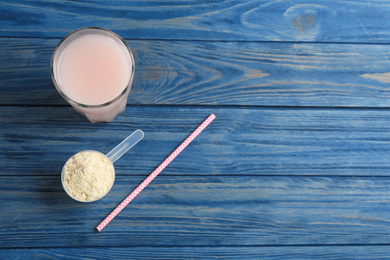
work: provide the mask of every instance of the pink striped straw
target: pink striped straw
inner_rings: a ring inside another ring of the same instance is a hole
[[[175,151],[170,154],[147,178],[125,199],[96,227],[98,231],[100,231],[134,199],[153,179],[171,162],[195,139],[215,118],[215,114],[211,114],[191,135],[187,137],[187,139],[178,146]]]

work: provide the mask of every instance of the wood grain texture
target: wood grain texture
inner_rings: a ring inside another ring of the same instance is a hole
[[[210,246],[311,245],[328,245],[389,244],[390,220],[389,214],[390,178],[386,177],[295,177],[249,176],[207,176],[190,177],[184,176],[169,176],[167,174],[159,176],[100,233],[93,228],[144,179],[140,177],[117,176],[115,185],[108,195],[98,202],[86,204],[77,202],[68,197],[61,187],[60,176],[0,176],[0,201],[2,208],[0,215],[0,239],[2,248],[44,247],[133,246]]]
[[[388,26],[388,15],[390,8],[386,1],[379,0],[365,1],[328,1],[324,0],[312,1],[282,1],[260,0],[245,1],[237,0],[213,1],[198,0],[186,1],[117,1],[113,2],[91,1],[86,2],[72,1],[50,1],[8,1],[0,3],[2,29],[0,31],[0,36],[47,37],[62,37],[76,29],[88,26],[95,26],[104,27],[115,31],[125,38],[138,39],[221,40],[258,41],[360,42],[390,42],[390,30]]]
[[[17,1],[0,1],[0,259],[130,259],[198,259],[384,259],[390,256],[390,112],[390,51],[389,3],[383,0],[361,1],[254,0],[120,1]],[[50,79],[50,58],[57,43],[69,32],[85,26],[97,26],[110,29],[125,38],[135,56],[136,72],[126,111],[109,124],[91,124],[73,110],[57,93]],[[115,163],[117,176],[114,187],[105,198],[95,203],[83,204],[68,198],[61,185],[59,173],[66,160],[79,150],[92,149],[106,153],[136,129],[143,129],[146,138]],[[100,233],[94,228],[212,112],[217,117],[165,170]]]
[[[288,109],[198,108],[168,107],[128,107],[115,121],[108,124],[91,124],[69,107],[0,107],[0,120],[2,124],[0,139],[3,149],[0,150],[0,175],[57,175],[65,162],[72,155],[81,150],[90,149],[107,153],[135,129],[142,129],[146,135],[141,142],[115,163],[118,175],[149,175],[209,114],[214,113],[217,117],[165,171],[171,175],[307,175],[388,176],[390,171],[390,147],[388,143],[390,139],[390,115],[387,110],[305,109]]]
[[[390,53],[387,45],[354,45],[273,43],[223,42],[186,42],[164,41],[127,41],[135,54],[136,71],[133,86],[127,103],[134,105],[199,105],[284,106],[336,107],[390,107],[390,91],[386,77],[390,67]],[[0,62],[5,66],[0,67],[0,104],[17,105],[67,105],[54,88],[50,75],[50,58],[59,39],[44,39],[0,38]]]
[[[120,247],[77,248],[21,249],[0,249],[0,255],[7,259],[30,259],[34,258],[41,259],[105,259],[109,258],[114,259],[211,259],[288,259],[292,260],[299,259],[359,259],[363,260],[370,259],[388,259],[389,246],[342,246],[338,247],[332,246],[274,246],[270,247],[264,246],[248,246],[192,247],[149,247]]]

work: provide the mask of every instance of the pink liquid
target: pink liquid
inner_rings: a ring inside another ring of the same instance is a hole
[[[87,105],[100,105],[111,101],[119,96],[124,90],[128,84],[131,77],[131,61],[125,48],[118,43],[102,35],[84,35],[74,40],[67,45],[62,54],[59,60],[58,69],[58,80],[64,94],[74,101]]]

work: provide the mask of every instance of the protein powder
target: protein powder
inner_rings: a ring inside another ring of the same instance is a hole
[[[76,200],[83,202],[90,202],[95,201],[105,196],[113,186],[115,175],[114,167],[110,160],[102,153],[96,151],[86,150],[88,151],[83,151],[76,154],[69,159],[64,166],[62,172],[62,185],[69,196]]]

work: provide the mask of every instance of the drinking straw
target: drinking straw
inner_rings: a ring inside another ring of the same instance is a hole
[[[215,114],[211,114],[202,124],[198,126],[198,128],[179,145],[160,165],[140,184],[135,190],[116,207],[100,224],[96,227],[99,232],[117,215],[152,181],[159,173],[183,151],[215,118]]]

